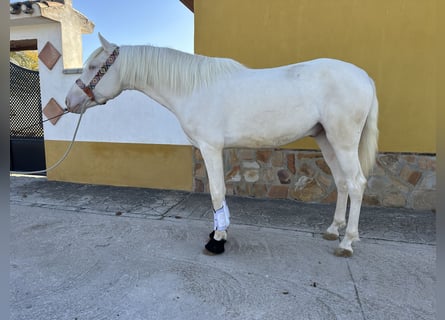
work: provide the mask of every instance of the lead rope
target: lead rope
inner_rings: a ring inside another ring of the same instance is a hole
[[[10,174],[33,174],[46,173],[54,169],[60,165],[67,157],[71,150],[74,144],[81,121],[83,115],[85,110],[85,106],[86,104],[85,102],[82,106],[80,115],[74,132],[73,137],[67,149],[64,154],[55,164],[48,168],[43,170],[33,171],[10,171]]]

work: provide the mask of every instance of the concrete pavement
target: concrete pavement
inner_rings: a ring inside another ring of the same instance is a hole
[[[339,241],[325,241],[321,235],[331,221],[334,209],[332,205],[308,204],[285,200],[264,200],[234,197],[226,198],[233,217],[225,254],[218,256],[203,255],[203,248],[213,225],[210,195],[174,191],[87,185],[48,181],[44,178],[10,176],[10,301],[11,319],[70,319],[130,319],[349,319],[435,319],[436,244],[434,212],[381,208],[363,208],[360,223],[361,241],[355,244],[353,258],[339,258],[332,255]]]

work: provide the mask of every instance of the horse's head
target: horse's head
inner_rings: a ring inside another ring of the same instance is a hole
[[[119,54],[119,47],[110,43],[99,34],[99,38],[102,46],[93,52],[86,62],[80,77],[70,89],[65,100],[68,111],[76,113],[79,113],[86,109],[97,105],[104,104],[109,100],[119,95],[122,91],[121,85],[119,79],[118,68],[114,63]]]

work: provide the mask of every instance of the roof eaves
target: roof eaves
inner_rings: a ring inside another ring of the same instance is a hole
[[[190,11],[194,13],[194,0],[180,0]]]

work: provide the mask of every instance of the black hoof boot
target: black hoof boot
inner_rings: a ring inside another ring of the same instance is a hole
[[[224,251],[224,245],[226,241],[226,240],[223,239],[219,241],[215,240],[212,236],[211,238],[207,244],[206,243],[205,248],[209,253],[214,254],[222,254]]]

